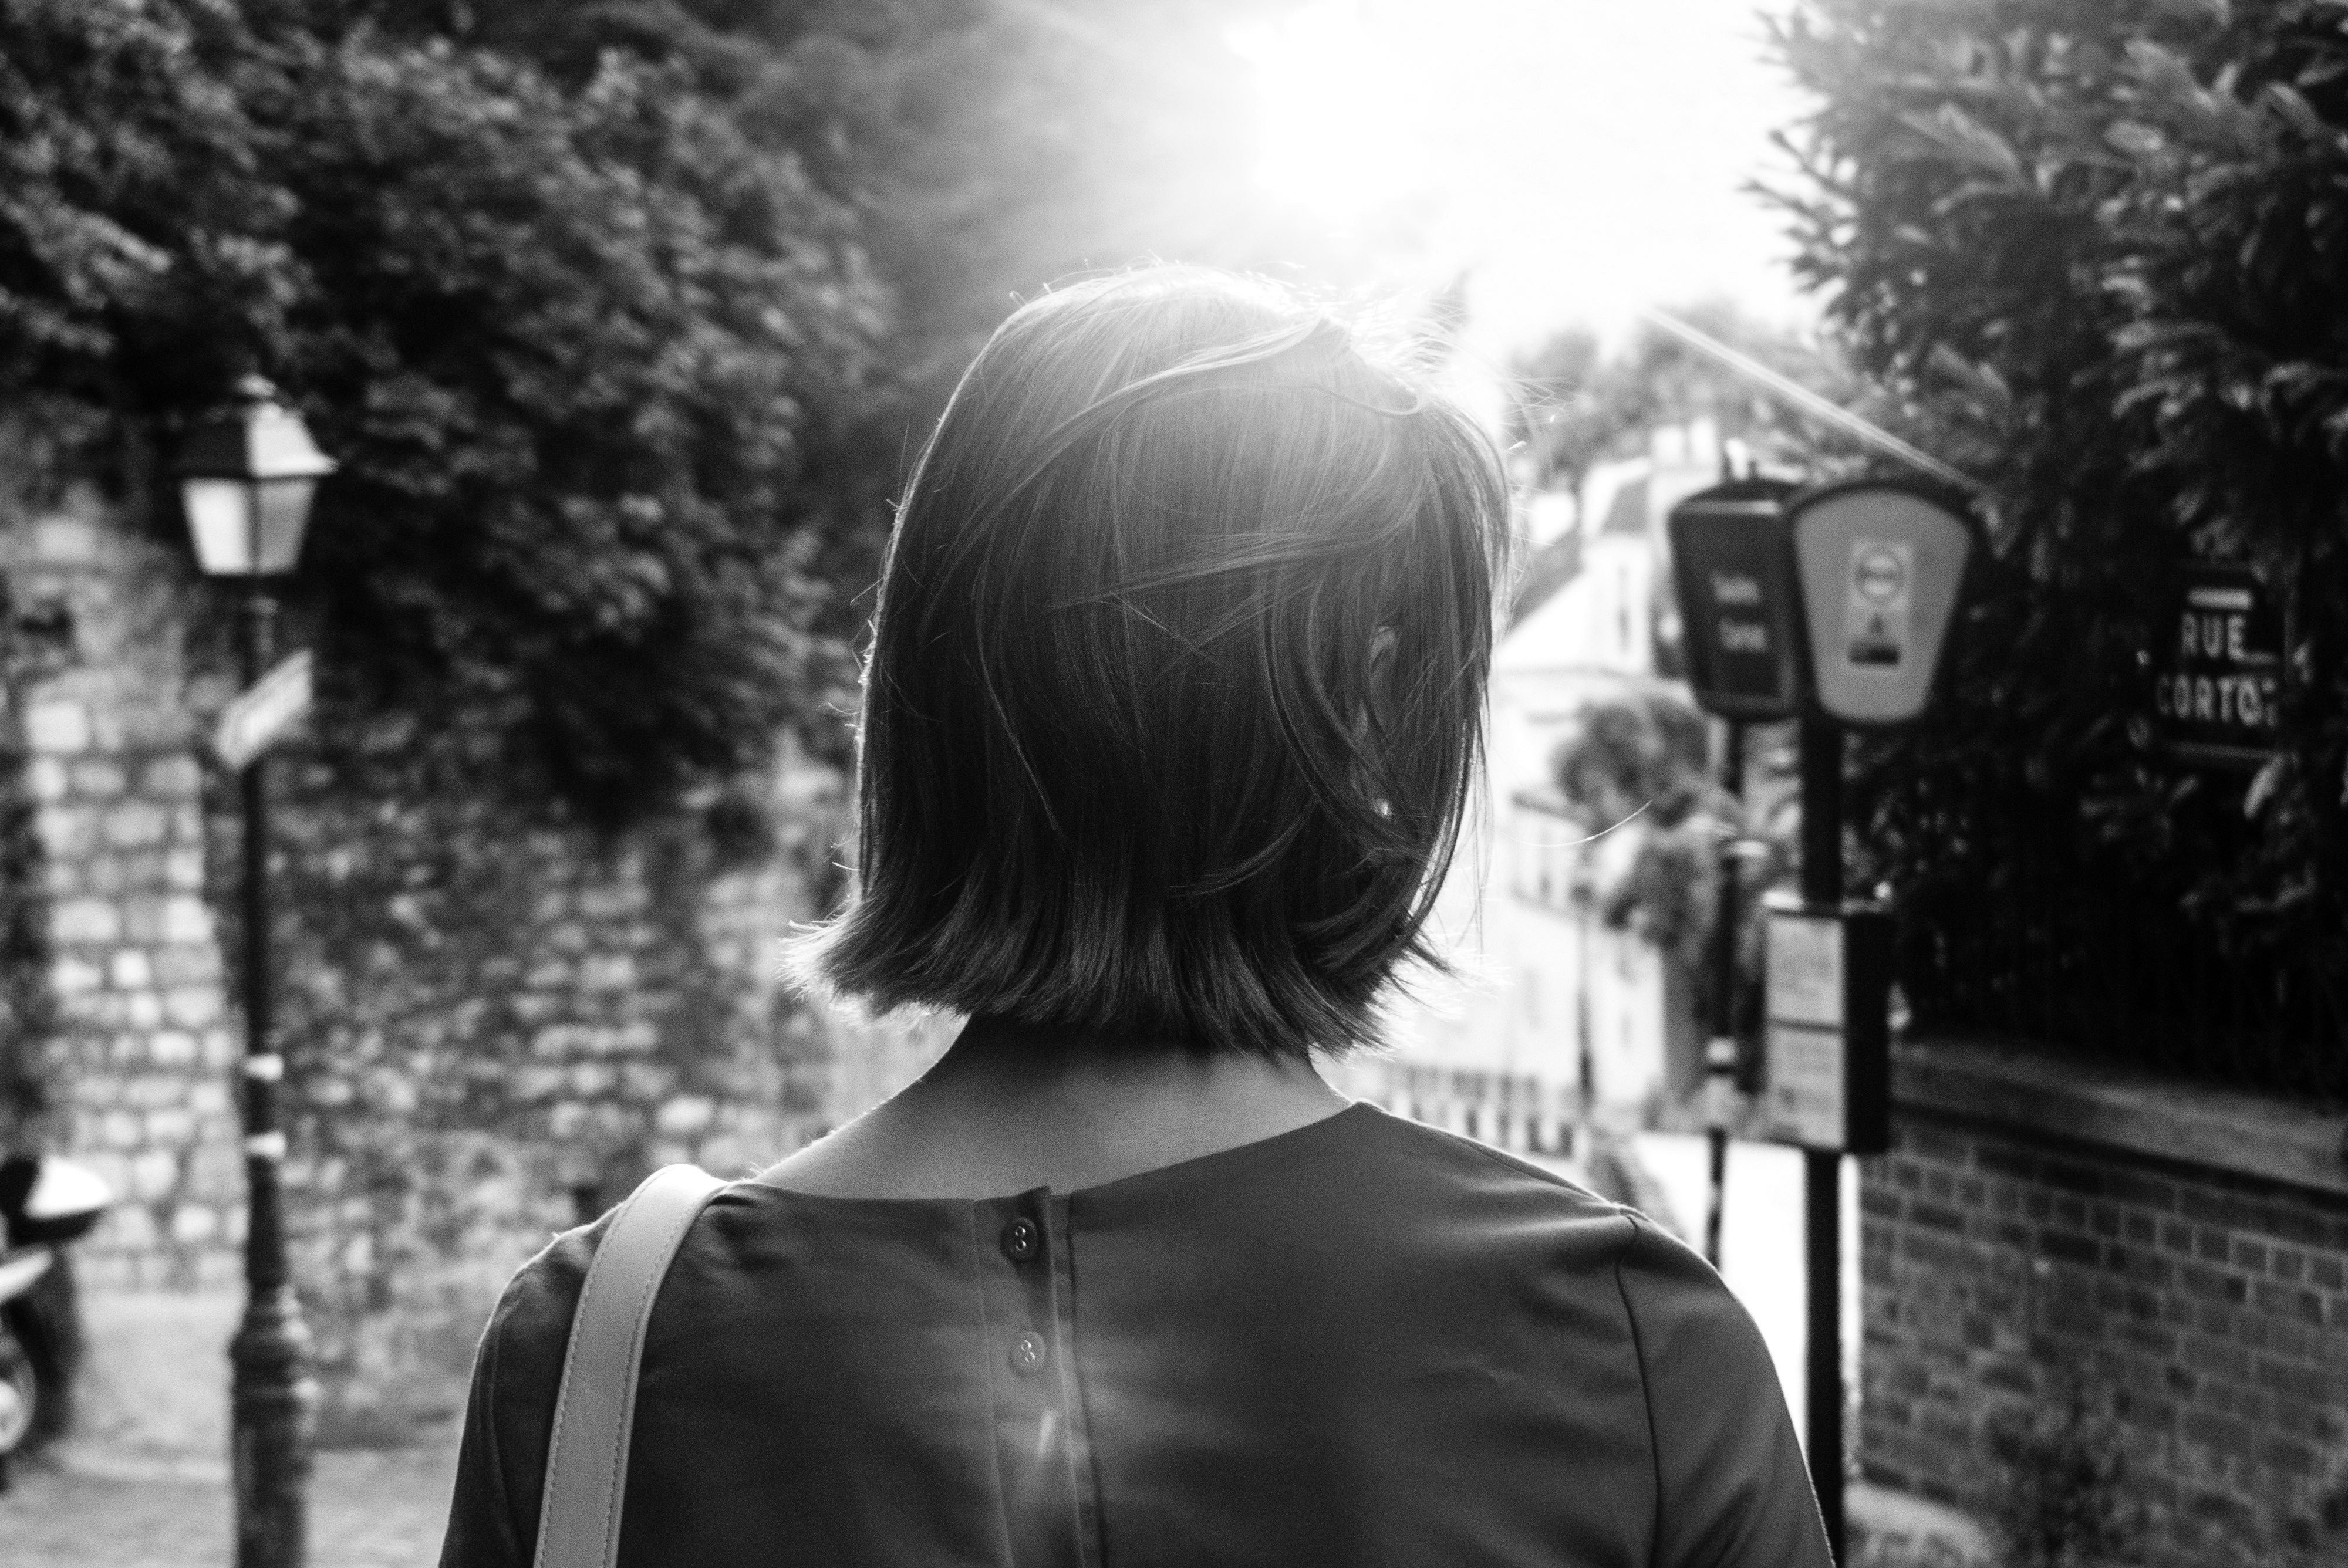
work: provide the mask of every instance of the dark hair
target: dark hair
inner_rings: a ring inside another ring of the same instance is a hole
[[[860,722],[858,890],[842,916],[797,946],[799,973],[882,1009],[922,1003],[1051,1029],[1104,1031],[1273,1054],[1342,1050],[1370,1040],[1377,997],[1405,955],[1438,964],[1420,935],[1478,766],[1496,578],[1509,547],[1505,483],[1491,443],[1401,354],[1380,360],[1343,326],[1274,286],[1197,269],[1159,267],[1097,278],[1045,294],[1013,313],[970,365],[923,453],[901,507],[882,574]]]

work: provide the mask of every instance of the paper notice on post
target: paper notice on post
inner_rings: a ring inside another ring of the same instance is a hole
[[[1766,928],[1766,1002],[1768,1020],[1838,1030],[1844,1024],[1844,988],[1841,923],[1834,916],[1809,916],[1772,912]]]
[[[1765,1126],[1773,1140],[1817,1149],[1842,1149],[1848,1142],[1848,1074],[1844,1037],[1840,1031],[1790,1026],[1772,1021],[1766,1032],[1766,1085],[1763,1100]]]

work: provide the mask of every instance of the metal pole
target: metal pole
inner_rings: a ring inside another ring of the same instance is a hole
[[[1805,1150],[1807,1357],[1806,1452],[1834,1561],[1842,1562],[1846,1539],[1844,1504],[1844,1392],[1841,1370],[1839,1153],[1834,1151]],[[1842,897],[1842,733],[1836,724],[1822,719],[1804,719],[1800,724],[1801,892],[1805,904],[1815,909],[1839,909]]]
[[[1805,903],[1827,908],[1838,908],[1842,899],[1843,865],[1842,842],[1842,731],[1829,720],[1804,719],[1800,725],[1801,851],[1801,893]]]
[[[301,1568],[306,1558],[306,1500],[314,1386],[307,1375],[310,1344],[286,1264],[280,1179],[286,1142],[277,1122],[276,1088],[284,1072],[273,1036],[267,866],[269,834],[263,757],[256,757],[242,769],[242,985],[247,1032],[242,1102],[248,1196],[244,1258],[247,1299],[244,1317],[230,1345],[237,1568]],[[276,606],[256,583],[242,609],[243,682],[248,690],[265,673],[272,657]]]
[[[1577,1056],[1577,1107],[1571,1156],[1585,1163],[1591,1157],[1594,1098],[1594,1068],[1592,1050],[1590,866],[1587,842],[1575,849],[1571,900],[1575,919],[1577,979],[1575,1001]]]
[[[1721,1266],[1727,1137],[1727,1081],[1735,1069],[1735,1007],[1738,935],[1739,863],[1735,835],[1724,835],[1718,849],[1712,1014],[1705,1062],[1708,1159],[1708,1197],[1704,1230],[1704,1257],[1717,1269]],[[1745,761],[1743,725],[1731,719],[1725,724],[1722,784],[1728,799],[1742,802]]]

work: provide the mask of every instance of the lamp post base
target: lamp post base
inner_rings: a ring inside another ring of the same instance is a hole
[[[228,1348],[232,1366],[232,1445],[237,1540],[236,1568],[303,1568],[306,1554],[306,1497],[317,1387],[307,1374],[311,1340],[290,1285],[252,1291],[241,1324]]]

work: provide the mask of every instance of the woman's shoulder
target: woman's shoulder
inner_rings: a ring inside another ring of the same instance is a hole
[[[528,1561],[536,1526],[538,1493],[572,1317],[597,1245],[613,1223],[609,1213],[592,1224],[557,1234],[512,1275],[493,1309],[477,1352],[443,1563],[520,1564]]]
[[[559,1349],[564,1343],[593,1259],[624,1204],[615,1205],[590,1222],[556,1234],[512,1274],[491,1316],[487,1333],[502,1346],[541,1344],[551,1338]],[[755,1196],[764,1191],[749,1181],[736,1180],[717,1189],[704,1204],[694,1224],[680,1241],[676,1256],[679,1263],[724,1245],[710,1221],[721,1213],[755,1209]]]
[[[1557,1163],[1515,1154],[1458,1134],[1373,1109],[1359,1122],[1360,1143],[1340,1179],[1347,1204],[1360,1205],[1398,1232],[1416,1231],[1447,1251],[1478,1245],[1542,1266],[1565,1266],[1602,1278],[1632,1316],[1663,1312],[1675,1323],[1689,1316],[1740,1337],[1750,1329],[1749,1317],[1712,1266],[1658,1218],[1594,1193]]]
[[[1552,1224],[1588,1233],[1591,1243],[1620,1248],[1630,1245],[1636,1212],[1600,1195],[1570,1175],[1565,1163],[1516,1154],[1457,1133],[1401,1117],[1365,1103],[1358,1122],[1359,1181],[1385,1201],[1406,1201],[1447,1210],[1491,1212],[1517,1218],[1544,1216]]]
[[[1750,1314],[1707,1261],[1653,1218],[1598,1195],[1558,1171],[1450,1133],[1386,1117],[1375,1127],[1386,1163],[1401,1168],[1433,1221],[1428,1245],[1450,1245],[1447,1266],[1475,1269],[1479,1260],[1497,1261],[1511,1281],[1544,1277],[1552,1289],[1525,1293],[1524,1299],[1571,1299],[1606,1323],[1635,1375],[1660,1498],[1655,1563],[1740,1562],[1825,1564],[1826,1548],[1776,1368]]]
[[[530,1374],[558,1368],[592,1261],[617,1211],[613,1209],[591,1223],[556,1234],[511,1275],[492,1312],[483,1339],[495,1349],[505,1380],[529,1385],[542,1380]]]

